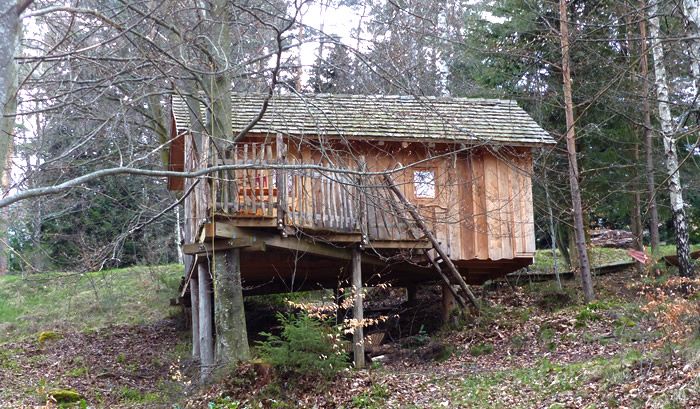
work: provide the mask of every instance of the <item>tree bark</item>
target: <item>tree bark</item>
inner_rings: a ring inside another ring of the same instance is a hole
[[[583,207],[581,203],[581,191],[579,185],[578,161],[576,157],[576,133],[574,127],[574,106],[571,88],[571,72],[569,66],[570,61],[569,52],[569,32],[568,13],[566,7],[566,0],[559,0],[559,14],[562,62],[562,71],[564,90],[564,107],[566,115],[566,148],[569,159],[569,180],[571,191],[571,201],[574,217],[574,236],[575,240],[584,298],[589,302],[595,300],[595,294],[591,277],[591,269],[586,248],[586,235],[583,224]]]
[[[695,107],[700,106],[700,98],[698,98],[698,92],[700,89],[700,38],[698,37],[700,34],[700,0],[683,0],[683,9],[686,20],[687,31],[690,38],[688,50],[690,57],[690,62],[691,74],[693,78],[693,94],[695,97]]]
[[[650,95],[648,61],[647,32],[646,20],[642,17],[639,24],[641,49],[640,66],[641,83],[643,98],[642,102],[644,135],[645,167],[648,201],[649,221],[650,241],[651,251],[655,259],[658,254],[660,242],[659,233],[659,219],[656,201],[655,170],[653,155],[654,144],[651,117]],[[647,0],[642,0],[642,10],[644,7],[644,2]]]
[[[679,275],[688,277],[693,275],[690,257],[688,225],[684,207],[681,184],[673,121],[669,104],[669,94],[664,56],[658,13],[657,0],[652,0],[649,4],[648,10],[649,20],[649,27],[654,64],[656,90],[658,102],[659,119],[661,124],[661,130],[664,146],[665,164],[668,177],[668,187],[673,217],[673,222],[676,234],[676,247],[679,264]]]
[[[250,353],[245,322],[245,315],[242,291],[242,282],[240,264],[240,249],[236,249],[215,254],[214,259],[215,296],[214,301],[217,341],[216,360],[218,364],[227,364],[250,359]],[[216,47],[212,47],[211,55],[216,56],[212,62],[212,66],[215,73],[211,78],[209,91],[210,107],[210,142],[214,148],[223,141],[234,138],[231,114],[231,80],[229,74],[231,64],[229,60],[232,56],[231,47],[231,36],[228,24],[215,25],[216,35]],[[213,4],[212,13],[214,21],[228,22],[227,0],[216,0]],[[215,159],[219,149],[212,149],[211,159]],[[211,202],[210,206],[215,207],[216,203]]]
[[[216,334],[216,361],[219,365],[232,364],[250,359],[250,354],[246,326],[242,288],[240,265],[240,248],[214,253],[214,268],[216,281],[215,290],[216,307],[215,312]]]
[[[567,151],[569,162],[569,175],[574,221],[574,232],[580,270],[581,281],[585,299],[588,302],[594,301],[595,297],[586,245],[581,197],[579,182],[579,174],[577,160],[575,136],[575,123],[573,109],[572,89],[570,71],[570,61],[567,0],[560,0],[559,4],[560,18],[560,36],[562,51],[562,64],[563,88],[567,129],[566,134]]]
[[[17,73],[14,60],[19,36],[20,18],[17,0],[0,0],[0,115],[0,163],[3,167],[0,171],[0,178],[5,173],[4,164],[7,163],[7,158],[13,138],[15,124],[17,83]]]

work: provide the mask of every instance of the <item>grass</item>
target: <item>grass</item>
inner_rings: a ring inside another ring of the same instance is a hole
[[[627,249],[606,248],[600,247],[594,247],[590,249],[590,258],[592,267],[625,261],[630,261],[631,259],[627,253]],[[554,260],[551,249],[541,249],[536,251],[534,262],[531,268],[536,271],[547,272],[553,272],[553,268]],[[675,254],[676,250],[675,245],[667,244],[659,247],[659,257]],[[559,271],[568,271],[568,266],[558,249],[556,253]],[[700,244],[690,246],[692,251],[700,249]],[[651,249],[647,246],[646,252],[651,255]]]
[[[585,388],[581,387],[591,379],[597,377],[602,377],[612,383],[618,382],[625,377],[627,369],[632,362],[637,362],[643,358],[639,353],[631,352],[621,358],[607,359],[596,359],[588,361],[564,364],[554,363],[546,359],[539,360],[534,366],[503,371],[486,372],[472,375],[463,380],[458,390],[454,393],[453,398],[460,407],[504,408],[502,385],[507,384],[512,393],[523,393],[528,401],[528,407],[542,407],[543,400],[552,400],[552,406],[543,407],[558,407],[557,396],[561,394],[580,396],[585,401]]]
[[[182,265],[166,265],[154,267],[136,267],[88,273],[46,273],[30,275],[25,278],[14,275],[0,277],[0,342],[31,336],[50,331],[60,332],[62,328],[67,328],[87,331],[113,324],[135,324],[149,322],[168,316],[170,309],[168,301],[177,290],[182,272]]]
[[[353,408],[373,409],[377,409],[385,407],[385,403],[390,396],[390,394],[386,386],[379,384],[374,384],[369,390],[358,395],[353,398],[351,403]]]

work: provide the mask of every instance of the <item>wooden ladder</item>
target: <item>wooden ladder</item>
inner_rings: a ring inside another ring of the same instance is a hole
[[[458,285],[469,301],[478,311],[480,310],[479,303],[470,288],[461,275],[452,261],[443,250],[442,247],[428,227],[422,217],[413,205],[405,197],[388,175],[384,175],[384,179],[386,184],[408,211],[416,223],[419,229],[422,231],[432,244],[432,248],[437,254],[437,258],[430,254],[430,249],[423,250],[424,254],[434,268],[438,273],[453,295],[462,308],[466,308],[466,300],[455,290],[454,286]]]

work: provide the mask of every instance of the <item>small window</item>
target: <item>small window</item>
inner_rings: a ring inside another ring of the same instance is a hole
[[[414,186],[414,193],[416,198],[432,199],[436,197],[435,172],[430,170],[418,170],[414,172],[413,176]]]

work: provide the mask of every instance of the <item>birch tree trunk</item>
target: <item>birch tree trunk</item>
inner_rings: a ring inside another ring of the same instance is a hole
[[[640,61],[640,68],[641,86],[643,97],[642,104],[643,116],[644,136],[645,168],[648,200],[649,224],[651,252],[655,259],[658,254],[660,241],[659,234],[659,219],[655,193],[656,191],[655,178],[654,174],[655,170],[653,155],[653,147],[654,149],[651,115],[649,78],[648,65],[647,26],[646,21],[643,17],[639,22],[641,52]],[[646,0],[642,0],[642,9],[644,9]]]
[[[567,4],[566,0],[560,0],[559,4],[560,18],[560,36],[562,51],[562,67],[564,100],[567,131],[566,136],[567,150],[569,162],[569,175],[574,221],[574,234],[581,280],[584,296],[587,302],[593,301],[595,297],[592,281],[590,267],[586,245],[581,197],[579,183],[579,175],[576,152],[575,131],[575,124],[573,108],[572,88],[570,70],[570,53]]]
[[[656,0],[652,0],[648,6],[649,26],[653,56],[656,89],[658,104],[659,118],[664,147],[665,162],[668,179],[668,186],[676,238],[677,253],[679,264],[679,275],[684,276],[692,276],[693,272],[689,255],[689,241],[688,226],[684,206],[677,153],[673,121],[669,104],[669,96],[663,46],[661,41],[657,2]]]
[[[686,19],[687,31],[690,38],[688,51],[690,56],[690,63],[691,73],[693,77],[693,95],[695,98],[695,107],[700,106],[700,102],[698,96],[698,92],[700,89],[700,37],[698,37],[700,34],[700,0],[683,0],[683,9]]]

